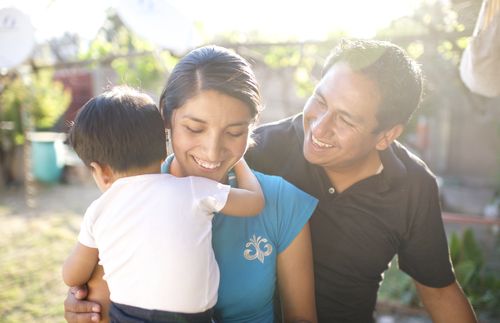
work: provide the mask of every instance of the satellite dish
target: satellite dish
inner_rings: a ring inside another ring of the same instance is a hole
[[[29,17],[21,11],[15,8],[2,8],[0,11],[0,68],[4,68],[9,69],[18,65],[25,61],[31,54],[35,44],[35,39],[34,30]]]
[[[162,48],[170,50],[180,56],[197,45],[193,22],[165,0],[122,0],[117,2],[116,9],[119,16],[125,25],[132,31],[141,37]]]

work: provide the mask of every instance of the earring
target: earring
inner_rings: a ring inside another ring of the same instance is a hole
[[[166,142],[166,147],[167,155],[168,155],[171,148],[170,141],[170,133],[169,129],[167,129],[165,130]]]

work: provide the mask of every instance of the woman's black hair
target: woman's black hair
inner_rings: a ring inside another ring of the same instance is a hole
[[[257,116],[261,108],[261,99],[259,87],[255,76],[248,62],[243,58],[237,54],[225,48],[217,46],[205,46],[192,51],[182,58],[175,67],[169,77],[166,85],[162,92],[159,105],[165,123],[169,128],[173,111],[185,104],[187,100],[196,96],[202,91],[213,90],[240,100],[246,104],[250,110],[253,119]]]

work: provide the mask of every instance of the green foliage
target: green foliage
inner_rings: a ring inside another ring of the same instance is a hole
[[[16,76],[5,88],[1,95],[0,100],[3,112],[0,118],[4,121],[10,121],[14,123],[16,137],[22,135],[27,125],[23,124],[23,111],[25,111],[32,122],[36,130],[47,130],[54,126],[69,105],[71,100],[71,95],[69,91],[65,90],[63,84],[53,80],[53,71],[47,70],[42,70],[30,75],[25,79]]]
[[[478,310],[483,310],[489,312],[493,316],[500,316],[500,275],[498,272],[486,267],[482,252],[475,239],[473,231],[469,228],[463,232],[462,238],[459,237],[457,233],[453,233],[450,239],[450,255],[454,266],[457,279],[474,307]]]
[[[83,51],[79,54],[79,59],[86,60],[92,59],[96,60],[108,58],[111,55],[123,55],[128,53],[133,49],[136,42],[132,35],[120,20],[118,16],[113,11],[109,11],[107,18],[102,28],[87,50]]]
[[[79,54],[79,60],[96,60],[107,57],[109,55],[113,52],[113,44],[98,36],[94,41],[92,41],[89,47],[86,51]]]
[[[71,101],[71,93],[67,90],[65,90],[62,83],[53,80],[53,73],[49,70],[44,70],[39,72],[32,77],[32,84],[28,85],[31,89],[30,94],[28,97],[28,107],[29,115],[32,119],[36,130],[48,130],[53,127],[60,117],[68,107]]]
[[[423,55],[424,51],[424,44],[420,41],[414,41],[408,45],[406,49],[408,53],[409,56],[416,60],[417,60]]]
[[[166,80],[167,70],[171,70],[175,65],[177,63],[178,59],[165,52],[154,56],[150,55],[137,57],[132,60],[125,58],[118,58],[114,60],[111,65],[115,72],[118,74],[120,83],[127,84],[131,86],[149,90],[154,93],[159,93]]]
[[[497,195],[500,195],[500,150],[498,150],[497,153],[496,157],[497,161],[497,165],[496,182],[496,188]],[[498,122],[497,125],[497,135],[500,139],[500,122]],[[500,199],[500,196],[499,197]]]
[[[96,60],[111,59],[110,65],[117,74],[119,84],[125,84],[155,93],[159,93],[161,88],[166,80],[167,72],[173,68],[178,61],[177,58],[166,52],[155,52],[153,45],[137,36],[127,28],[123,24],[115,13],[109,12],[107,20],[102,30],[86,51],[80,54],[80,59],[91,59]]]
[[[391,263],[388,270],[384,274],[384,279],[380,288],[378,296],[378,300],[385,301],[398,302],[401,304],[409,306],[419,306],[419,300],[413,280],[407,275],[399,270],[397,265],[397,261],[394,259]]]
[[[449,241],[450,256],[454,266],[456,278],[476,311],[483,313],[491,317],[500,317],[500,274],[487,266],[480,247],[476,240],[472,230],[468,227],[461,236],[454,231],[451,235]],[[390,267],[386,272],[379,294],[379,299],[399,302],[405,305],[417,306],[419,302],[415,287],[411,278],[397,269],[394,260]]]
[[[307,67],[301,66],[299,66],[295,69],[294,78],[297,88],[297,94],[298,96],[303,98],[308,96],[313,92],[315,83],[312,79],[310,73],[310,69]]]
[[[301,59],[301,53],[296,48],[292,47],[277,46],[273,46],[268,49],[268,51],[264,57],[264,63],[271,68],[279,68],[298,65]]]
[[[269,67],[276,70],[293,70],[293,81],[299,97],[308,97],[312,92],[320,77],[320,73],[325,59],[328,55],[334,44],[338,42],[338,38],[323,43],[282,45],[255,47],[253,51],[253,55],[257,56]]]
[[[300,97],[307,97],[312,93],[316,80],[312,77],[311,70],[312,72],[318,62],[314,58],[321,49],[316,45],[303,45],[299,46],[273,46],[268,48],[263,54],[263,58],[266,65],[274,69],[285,69],[290,68],[294,70],[293,76],[297,91],[297,95]]]
[[[26,102],[29,95],[28,89],[20,78],[15,78],[9,81],[8,85],[5,87],[0,96],[0,121],[13,123],[14,127],[13,131],[9,135],[11,141],[20,141],[17,143],[22,143],[23,129],[22,107],[24,102]]]

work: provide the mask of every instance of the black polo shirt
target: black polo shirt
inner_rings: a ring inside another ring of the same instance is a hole
[[[383,274],[392,258],[397,254],[400,268],[420,283],[432,287],[444,287],[455,281],[449,257],[447,242],[444,230],[435,178],[423,162],[409,152],[400,144],[396,142],[379,154],[384,168],[382,172],[358,182],[341,193],[335,192],[323,168],[306,162],[302,150],[303,142],[302,113],[293,117],[259,127],[255,132],[256,145],[248,151],[246,158],[251,167],[261,172],[281,176],[303,190],[319,199],[319,204],[310,221],[313,247],[317,311],[319,322],[372,322],[377,293]]]

